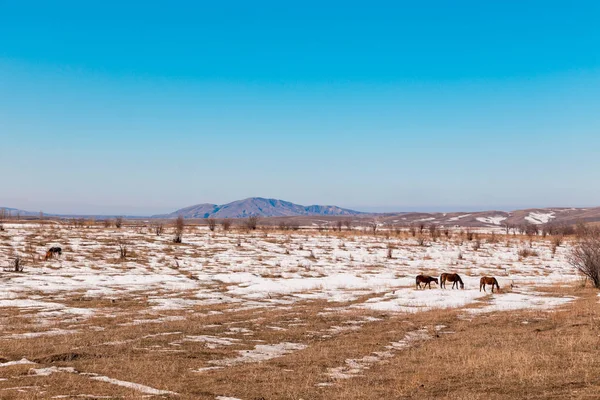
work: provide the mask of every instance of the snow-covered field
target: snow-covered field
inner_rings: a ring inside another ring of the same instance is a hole
[[[20,256],[25,263],[24,272],[1,272],[0,317],[4,322],[19,317],[25,322],[18,328],[1,324],[0,345],[11,340],[76,335],[84,330],[108,328],[88,322],[101,318],[118,320],[119,326],[141,326],[186,320],[188,313],[201,308],[206,316],[252,310],[261,312],[293,310],[296,304],[324,301],[331,305],[320,312],[325,317],[352,311],[368,313],[412,313],[441,308],[463,308],[466,317],[484,313],[531,308],[548,309],[570,302],[572,298],[546,294],[539,288],[558,283],[572,284],[578,277],[566,261],[568,244],[560,246],[553,255],[549,240],[535,240],[530,244],[524,237],[480,234],[480,249],[459,232],[436,240],[426,239],[423,245],[407,233],[396,235],[380,232],[376,235],[359,232],[335,232],[218,231],[214,233],[203,227],[187,227],[181,244],[173,244],[171,232],[158,236],[145,226],[123,228],[48,226],[28,224],[5,224],[0,236],[0,265],[8,269],[13,258]],[[259,362],[308,348],[308,343],[256,343],[251,329],[233,326],[227,335],[183,335],[179,332],[164,332],[159,335],[176,335],[162,351],[175,352],[186,346],[199,346],[213,350],[232,348],[236,353],[200,365],[193,373],[200,374],[241,364]],[[351,377],[364,367],[390,356],[413,341],[399,337],[402,346],[391,344],[378,356],[369,355],[328,371],[329,376]],[[439,289],[434,283],[431,290],[415,290],[415,276],[422,273],[438,276],[443,272],[458,272],[465,283],[465,290]],[[317,333],[326,339],[348,330],[359,330],[364,323],[377,323],[377,318],[367,317],[359,320],[333,324]],[[502,291],[493,295],[478,290],[480,276],[496,276]],[[62,257],[43,261],[44,252],[51,246],[63,247]],[[136,385],[100,375],[90,375],[92,379],[132,388]],[[301,327],[302,320],[287,325],[264,327],[275,331]],[[538,254],[522,259],[517,253],[525,247]],[[59,374],[65,371],[38,369],[32,373]],[[119,246],[127,247],[128,255],[124,260],[119,258]],[[125,310],[108,306],[111,302],[129,305]],[[26,362],[18,358],[0,366]],[[427,338],[429,334],[419,333],[419,338]],[[154,393],[146,385],[144,393]],[[488,222],[496,225],[500,219]]]

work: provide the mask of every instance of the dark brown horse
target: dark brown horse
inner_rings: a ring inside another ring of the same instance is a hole
[[[447,273],[442,273],[440,277],[440,283],[441,281],[440,287],[445,289],[445,285],[446,281],[453,282],[452,288],[453,290],[456,284],[456,288],[458,288],[460,284],[460,289],[464,289],[464,284],[462,280],[459,275],[455,273],[451,274]]]
[[[480,292],[483,287],[484,292],[486,291],[485,286],[489,284],[493,285],[492,286],[492,294],[494,291],[494,285],[499,291],[500,289],[497,279],[494,277],[482,277],[480,280]]]
[[[438,278],[433,277],[426,275],[418,275],[416,278],[416,289],[421,289],[421,283],[423,283],[423,289],[425,289],[428,285],[431,290],[431,285],[430,287],[431,282],[436,282],[434,283],[439,284],[438,282]]]
[[[45,260],[47,260],[54,257],[55,256],[60,256],[62,253],[62,249],[59,247],[51,247],[47,252],[45,256]]]

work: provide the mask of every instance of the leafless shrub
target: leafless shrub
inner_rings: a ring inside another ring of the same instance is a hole
[[[109,218],[107,218],[103,220],[103,226],[106,228],[110,228],[112,222],[111,221]]]
[[[474,234],[470,228],[467,228],[466,234],[466,238],[468,241],[472,241],[474,237]]]
[[[420,222],[418,225],[418,228],[419,234],[422,234],[425,228],[425,224],[424,222]]]
[[[478,251],[481,247],[482,245],[481,240],[478,235],[474,235],[475,240],[473,243],[472,248],[474,251]]]
[[[522,259],[529,257],[536,257],[540,254],[536,251],[531,249],[525,248],[518,250],[518,256]]]
[[[429,232],[431,237],[434,242],[440,237],[440,230],[439,230],[437,225],[433,224],[430,224],[428,228]]]
[[[259,219],[260,219],[259,216],[255,215],[252,215],[247,218],[245,222],[245,225],[248,230],[256,230],[258,225]]]
[[[117,243],[117,244],[119,251],[119,258],[120,260],[124,260],[127,258],[128,254],[128,249],[126,243],[123,241],[119,240]]]
[[[231,227],[232,222],[231,220],[226,218],[222,220],[221,224],[223,231],[228,231]]]
[[[337,231],[341,232],[343,225],[343,221],[341,220],[337,220],[335,224]]]
[[[23,272],[24,268],[24,264],[20,256],[17,256],[13,261],[13,271],[16,272]]]
[[[343,224],[346,228],[348,231],[352,230],[353,223],[351,218],[347,218],[343,220]]]
[[[564,236],[560,234],[557,235],[552,237],[551,241],[554,246],[556,247],[560,247],[562,244],[564,240]]]
[[[123,225],[123,217],[121,216],[119,216],[115,218],[114,223],[116,228],[120,229]]]
[[[210,231],[214,232],[217,224],[216,220],[213,218],[208,218],[207,220],[207,224]]]
[[[418,235],[417,238],[417,244],[420,246],[426,246],[427,242],[426,243],[426,239],[424,235]]]
[[[175,221],[175,231],[173,241],[175,243],[182,243],[182,238],[184,231],[185,227],[185,223],[183,215],[179,215]]]
[[[389,243],[387,247],[387,259],[393,259],[393,251],[395,247],[390,243]]]
[[[417,232],[416,228],[412,223],[409,227],[409,231],[412,237],[416,237]]]
[[[589,229],[579,235],[576,245],[574,246],[568,259],[569,263],[578,271],[583,274],[586,278],[591,280],[595,288],[600,289],[600,230],[596,229],[590,230]]]
[[[462,251],[459,251],[458,256],[458,260],[462,260],[464,259]]]
[[[164,230],[164,224],[161,222],[157,222],[153,224],[153,230],[156,236],[160,236],[163,234]]]
[[[451,231],[449,230],[451,229],[445,228],[443,231],[443,233],[447,239],[451,239],[452,235]]]
[[[492,232],[491,237],[490,235],[489,243],[490,243],[494,244],[498,242],[497,236],[496,236],[495,232]]]
[[[373,221],[368,222],[368,226],[371,231],[375,234],[377,230],[378,226],[378,222],[377,220],[373,220]]]

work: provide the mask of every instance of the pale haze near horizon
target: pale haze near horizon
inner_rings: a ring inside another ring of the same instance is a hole
[[[0,4],[0,49],[0,169],[3,173],[0,206],[55,213],[148,215],[168,212],[197,203],[225,203],[253,196],[277,198],[305,205],[326,204],[366,211],[455,211],[560,206],[571,207],[600,205],[600,187],[595,184],[600,166],[600,60],[596,54],[600,39],[596,22],[600,14],[595,2],[584,2],[576,8],[546,3],[487,5],[476,2],[438,3],[436,8],[401,3],[383,8],[329,7],[308,3],[300,9],[262,2],[247,10],[242,2],[232,11],[220,5],[122,6],[110,1],[94,10],[83,4]]]

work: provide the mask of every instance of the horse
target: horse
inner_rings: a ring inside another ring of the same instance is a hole
[[[440,288],[445,288],[445,285],[446,281],[453,282],[452,288],[453,290],[456,284],[457,289],[458,288],[460,284],[460,289],[464,289],[464,284],[462,280],[459,275],[455,273],[451,274],[447,273],[442,273],[440,277],[441,285],[440,283]]]
[[[52,247],[46,252],[45,259],[46,260],[47,260],[54,257],[55,256],[59,255],[58,256],[62,255],[62,249],[59,247]]]
[[[424,290],[427,285],[431,290],[431,285],[430,287],[431,282],[434,282],[439,285],[438,278],[433,277],[426,275],[418,275],[416,278],[416,288],[417,290],[421,288],[421,283],[424,283],[423,288]]]
[[[480,292],[483,287],[484,292],[486,291],[485,287],[488,283],[492,285],[492,293],[494,293],[494,286],[496,286],[497,290],[501,290],[500,289],[497,279],[494,277],[481,277],[480,282]]]

